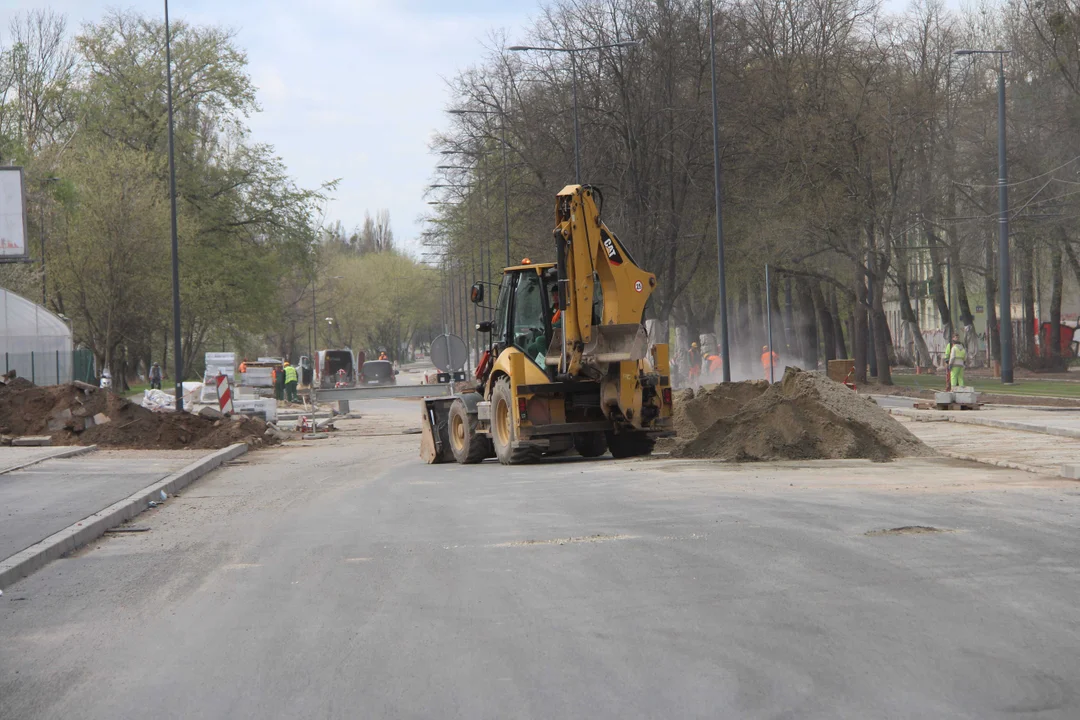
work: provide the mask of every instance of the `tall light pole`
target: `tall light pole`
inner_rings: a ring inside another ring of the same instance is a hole
[[[174,133],[173,100],[171,74],[171,36],[168,9],[168,0],[164,0],[166,55],[168,131],[168,156],[170,180],[172,287],[175,366],[175,408],[177,412],[183,412],[183,364],[181,342],[181,327],[177,220],[176,179],[174,149]]]
[[[500,115],[501,141],[503,193],[505,261],[505,267],[511,266],[509,215],[508,184],[508,168],[506,134],[506,112],[498,110],[494,111],[474,110],[452,109],[447,112],[456,115],[474,114],[489,115]],[[456,151],[443,151],[443,154],[452,154]]]
[[[719,311],[721,320],[720,335],[720,353],[722,361],[722,382],[731,382],[731,362],[729,350],[728,322],[722,212],[722,176],[717,95],[713,2],[710,0],[708,5],[710,52],[712,112],[714,163],[714,183],[718,268],[718,281]]]
[[[576,53],[587,51],[596,51],[610,48],[625,47],[635,47],[641,44],[641,41],[632,39],[619,42],[581,47],[543,46],[531,46],[517,45],[508,47],[507,50],[517,52],[530,51],[566,53],[570,55],[571,63],[574,141],[575,177],[575,182],[581,185],[580,144],[578,114]]]
[[[999,60],[998,77],[998,149],[999,241],[999,279],[1001,380],[1003,384],[1012,384],[1014,379],[1012,351],[1011,301],[1011,278],[1010,269],[1006,135],[1004,55],[1010,53],[1010,50],[959,49],[953,52],[958,56],[986,54],[997,55]],[[992,298],[987,298],[988,304],[993,302]],[[991,329],[987,327],[988,337]]]

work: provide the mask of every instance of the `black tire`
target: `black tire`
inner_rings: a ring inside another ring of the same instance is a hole
[[[588,458],[598,457],[604,454],[608,449],[608,442],[604,432],[592,432],[588,433],[578,433],[573,436],[575,450],[583,457]]]
[[[448,428],[449,444],[455,459],[459,464],[473,464],[478,463],[491,456],[491,442],[489,438],[478,433],[477,428],[478,423],[476,414],[469,413],[464,403],[459,399],[452,403],[448,416]]]
[[[617,434],[609,431],[606,435],[607,443],[613,457],[617,459],[650,455],[653,451],[655,444],[655,439],[639,431],[625,431]]]
[[[535,461],[540,455],[540,449],[533,447],[522,447],[514,448],[513,444],[517,439],[516,424],[514,415],[516,411],[513,404],[509,378],[501,377],[496,383],[491,396],[491,436],[496,457],[503,465],[515,465]]]

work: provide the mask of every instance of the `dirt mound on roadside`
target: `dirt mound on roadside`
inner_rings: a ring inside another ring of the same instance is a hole
[[[218,449],[240,441],[255,448],[272,441],[265,436],[266,424],[257,418],[239,416],[217,420],[184,413],[154,413],[108,390],[80,384],[41,387],[0,386],[0,435],[49,435],[55,445],[90,445],[150,449]]]
[[[0,391],[7,389],[13,389],[20,390],[32,387],[35,385],[28,379],[20,377],[16,377],[0,384]]]
[[[788,368],[782,380],[745,405],[735,414],[719,418],[674,453],[683,457],[710,458],[744,462],[748,461],[859,458],[883,461],[898,457],[931,455],[936,454],[869,398],[859,395],[819,373]]]
[[[692,439],[721,418],[730,416],[739,412],[750,402],[761,396],[770,387],[768,382],[761,380],[705,385],[696,392],[690,389],[677,392],[674,397],[673,424],[679,438]]]

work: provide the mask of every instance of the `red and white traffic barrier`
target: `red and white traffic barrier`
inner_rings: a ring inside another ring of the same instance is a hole
[[[233,413],[233,404],[230,383],[227,375],[219,374],[216,379],[216,383],[219,406],[219,411],[223,414],[228,415]]]

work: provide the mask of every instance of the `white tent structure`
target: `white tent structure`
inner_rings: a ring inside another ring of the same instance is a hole
[[[72,341],[71,330],[61,318],[29,300],[14,293],[0,288],[0,361],[4,372],[14,369],[19,376],[32,380],[37,386],[72,382]]]

